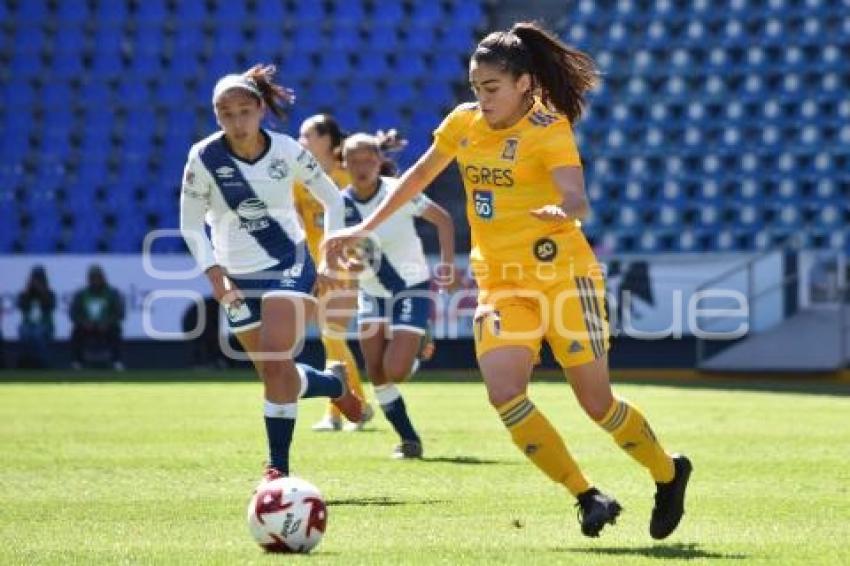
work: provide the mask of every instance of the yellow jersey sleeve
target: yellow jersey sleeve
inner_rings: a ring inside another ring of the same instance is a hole
[[[451,112],[446,117],[434,132],[434,143],[437,149],[442,153],[452,156],[456,155],[460,144],[478,107],[478,103],[464,103],[459,105]]]
[[[559,167],[570,166],[578,166],[582,165],[570,123],[564,118],[551,124],[546,130],[545,135],[541,137],[539,144],[535,151],[548,171]]]

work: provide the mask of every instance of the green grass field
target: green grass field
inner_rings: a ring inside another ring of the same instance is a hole
[[[488,406],[480,383],[413,382],[403,388],[412,416],[425,441],[426,461],[397,463],[387,457],[396,439],[381,415],[364,433],[314,433],[308,429],[324,409],[319,400],[302,402],[293,453],[294,472],[319,485],[329,503],[328,532],[315,553],[308,558],[264,555],[246,532],[244,510],[265,458],[259,384],[242,379],[233,383],[141,382],[103,383],[8,383],[0,385],[0,564],[70,564],[164,563],[265,564],[307,559],[312,564],[681,564],[850,564],[850,385],[839,383],[801,394],[785,381],[782,392],[695,386],[623,384],[617,390],[643,408],[668,449],[686,451],[695,465],[685,519],[676,534],[659,544],[646,533],[654,488],[648,476],[580,412],[565,384],[535,383],[531,396],[562,432],[575,455],[594,482],[617,497],[626,508],[617,525],[606,529],[598,540],[581,537],[570,498],[523,459]]]

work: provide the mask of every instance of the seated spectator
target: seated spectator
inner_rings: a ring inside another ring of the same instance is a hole
[[[19,332],[20,354],[18,360],[18,367],[27,368],[45,368],[50,366],[49,353],[49,347],[53,340],[54,334],[54,325],[53,316],[56,306],[56,295],[49,287],[45,270],[43,266],[37,265],[32,269],[25,289],[17,297],[17,307],[21,313],[21,322],[19,326]]]
[[[85,364],[102,362],[106,355],[115,370],[124,370],[120,354],[122,334],[122,321],[124,317],[124,300],[118,290],[108,285],[102,267],[93,264],[88,271],[88,285],[75,293],[70,308],[70,317],[73,324],[72,339],[72,368],[81,369]]]

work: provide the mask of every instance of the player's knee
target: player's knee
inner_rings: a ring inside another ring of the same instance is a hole
[[[579,403],[588,416],[595,421],[598,421],[605,417],[613,402],[613,398],[606,395],[590,394],[579,394],[578,399]]]
[[[388,381],[395,383],[403,381],[407,378],[411,370],[412,365],[412,361],[393,359],[384,364],[384,372]]]
[[[388,380],[385,374],[384,369],[382,364],[378,363],[367,363],[366,367],[370,380],[373,385],[383,385],[388,383]]]
[[[525,393],[525,386],[520,384],[503,383],[505,384],[491,385],[488,389],[488,398],[491,405],[497,409],[506,403]]]

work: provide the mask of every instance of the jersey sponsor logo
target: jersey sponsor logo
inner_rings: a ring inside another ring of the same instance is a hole
[[[267,172],[270,178],[277,180],[283,180],[289,173],[289,167],[287,163],[284,159],[273,159],[267,168]]]
[[[551,262],[557,257],[557,245],[551,238],[541,238],[534,243],[533,250],[534,256],[540,261]]]
[[[232,178],[235,172],[234,168],[225,165],[218,168],[215,171],[216,176],[222,179],[228,179]]]
[[[265,229],[270,225],[267,206],[264,201],[258,198],[248,198],[239,203],[237,209],[237,213],[240,218],[240,229],[247,231],[249,233]]]
[[[517,138],[507,138],[501,154],[501,159],[513,162],[516,160],[516,155],[519,139]]]
[[[494,200],[492,191],[482,190],[473,190],[473,198],[476,215],[483,219],[492,219],[494,212]]]
[[[500,168],[480,167],[473,165],[465,165],[463,169],[464,176],[470,184],[485,184],[500,187],[510,187],[514,186],[513,170],[509,168]]]

